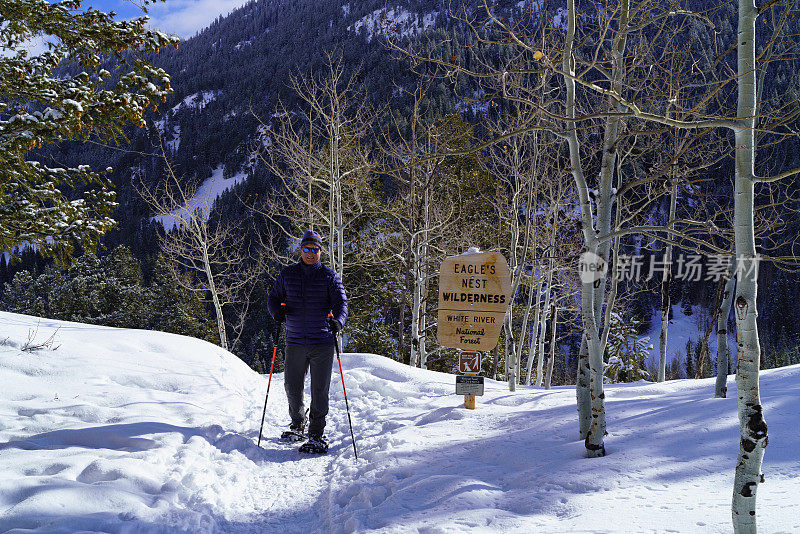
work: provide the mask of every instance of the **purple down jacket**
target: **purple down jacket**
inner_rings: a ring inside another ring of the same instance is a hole
[[[334,337],[330,330],[327,319],[328,314],[332,313],[334,318],[344,327],[348,316],[348,304],[346,294],[340,277],[332,270],[319,262],[312,265],[307,265],[301,261],[283,269],[279,275],[269,294],[267,303],[270,314],[275,318],[281,303],[286,302],[286,344],[309,346],[334,345]]]

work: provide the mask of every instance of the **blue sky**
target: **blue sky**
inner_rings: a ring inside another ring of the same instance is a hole
[[[164,2],[158,2],[148,7],[148,15],[151,19],[151,27],[170,33],[176,34],[184,39],[189,38],[208,25],[220,15],[226,15],[231,11],[245,4],[248,0],[168,0]],[[89,6],[102,11],[115,11],[121,19],[134,17],[142,14],[141,10],[137,7],[138,1],[124,0],[84,0],[83,7]]]
[[[220,15],[225,15],[245,4],[248,0],[168,0],[164,2],[157,2],[148,6],[151,27],[171,34],[175,34],[186,40],[207,26]],[[143,12],[138,6],[141,0],[82,0],[82,10],[89,7],[106,12],[115,11],[118,20],[142,16]],[[42,37],[35,37],[21,46],[32,55],[39,54],[47,50]],[[5,55],[13,52],[2,49],[0,55]],[[54,3],[58,0],[48,0]]]

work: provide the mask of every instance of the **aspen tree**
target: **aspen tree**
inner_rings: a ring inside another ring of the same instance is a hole
[[[735,270],[736,265],[735,261],[731,261],[730,266],[726,274],[727,281],[724,290],[717,317],[717,350],[716,354],[717,364],[717,375],[715,383],[715,397],[720,398],[725,398],[727,394],[727,378],[729,371],[729,358],[730,356],[728,348],[727,329],[731,306],[733,301],[735,282]]]
[[[393,198],[378,214],[373,231],[382,236],[378,241],[374,257],[390,266],[390,271],[395,272],[402,290],[401,309],[405,312],[407,304],[410,317],[410,366],[426,368],[429,354],[429,340],[435,324],[429,323],[428,315],[432,281],[438,274],[438,265],[446,255],[455,252],[444,248],[470,238],[471,232],[463,229],[471,226],[466,214],[483,199],[480,191],[471,191],[466,174],[478,174],[478,165],[474,156],[445,158],[441,154],[458,149],[465,149],[471,142],[471,127],[457,116],[449,115],[432,123],[424,118],[430,115],[429,82],[418,81],[412,89],[398,88],[396,93],[407,99],[411,106],[410,116],[404,118],[392,113],[387,131],[382,132],[381,149],[384,154],[383,171],[393,179]]]
[[[247,314],[252,289],[263,271],[261,259],[253,257],[241,244],[241,229],[232,223],[210,222],[209,217],[213,198],[196,198],[196,190],[181,183],[174,173],[170,164],[166,162],[167,177],[157,188],[149,188],[140,181],[136,186],[138,193],[157,215],[175,221],[175,227],[160,238],[160,247],[172,280],[181,287],[199,294],[201,299],[210,301],[214,311],[220,346],[226,350],[234,350],[239,336],[229,343],[227,315],[230,319],[230,310],[226,315],[225,308],[238,307],[237,320],[233,325],[233,331],[240,334]],[[193,273],[188,278],[185,273]]]
[[[271,196],[253,209],[280,229],[279,238],[292,242],[307,229],[321,228],[324,235],[332,269],[345,280],[347,242],[361,218],[369,214],[376,199],[371,185],[373,164],[364,140],[375,116],[367,106],[357,80],[357,72],[348,76],[340,59],[328,52],[324,72],[320,75],[309,73],[290,77],[289,85],[301,103],[296,110],[279,104],[273,116],[276,124],[258,118],[262,130],[269,138],[268,146],[257,147],[258,157],[281,182],[282,186],[273,190]],[[290,255],[274,246],[273,255],[287,261]]]
[[[566,0],[566,28],[556,24],[550,33],[553,46],[547,51],[541,41],[527,37],[532,22],[510,22],[495,16],[485,1],[486,20],[478,20],[470,13],[459,20],[472,26],[479,42],[508,46],[535,58],[524,72],[534,76],[546,70],[554,72],[563,82],[563,94],[546,102],[557,103],[551,115],[552,124],[532,126],[549,129],[564,139],[579,201],[585,255],[607,262],[610,243],[617,235],[636,233],[650,235],[690,237],[684,228],[646,224],[611,230],[611,217],[615,203],[614,172],[623,121],[635,119],[675,128],[701,130],[724,129],[733,132],[735,165],[734,188],[734,241],[740,269],[737,285],[735,304],[742,366],[736,369],[740,408],[741,447],[733,500],[734,528],[742,532],[755,531],[755,494],[767,434],[758,392],[759,345],[755,321],[757,281],[754,274],[757,264],[754,237],[754,184],[759,181],[772,182],[798,173],[795,169],[765,178],[756,178],[754,170],[756,118],[769,116],[769,131],[777,131],[787,112],[784,104],[768,113],[758,108],[755,51],[755,21],[759,12],[751,0],[739,2],[736,69],[729,78],[713,70],[719,64],[709,51],[700,49],[696,64],[708,66],[708,71],[691,70],[700,87],[711,87],[707,94],[695,94],[689,103],[682,105],[680,119],[664,114],[673,96],[665,93],[663,83],[648,84],[648,80],[659,80],[670,54],[690,54],[697,49],[678,45],[692,24],[711,24],[708,14],[691,13],[675,3],[665,6],[647,2],[619,1],[611,11],[605,5],[588,6],[585,21],[599,20],[598,32],[576,38],[578,9],[574,0]],[[603,364],[600,321],[608,280],[601,270],[596,280],[582,281],[581,311],[584,329],[577,391],[581,434],[585,433],[588,456],[604,455],[605,409],[601,375]],[[597,189],[590,189],[583,160],[577,123],[602,119],[603,131]],[[509,78],[509,67],[484,63],[473,69],[444,57],[424,56],[410,49],[404,51],[419,60],[435,62],[443,71],[469,75],[481,80],[494,79],[499,86]],[[708,101],[724,107],[723,94],[733,81],[737,88],[737,113],[709,112]],[[775,31],[759,58],[767,58],[777,43],[787,42],[777,37],[784,18],[773,12]],[[593,108],[579,116],[576,87],[588,101],[602,101],[606,107]],[[712,228],[708,221],[686,221],[701,227]],[[770,2],[761,9],[774,12],[779,5]],[[531,98],[530,105],[541,110],[545,104]],[[514,99],[503,87],[502,98]]]

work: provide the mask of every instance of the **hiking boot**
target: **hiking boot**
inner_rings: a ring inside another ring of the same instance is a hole
[[[307,441],[299,448],[299,452],[310,454],[325,454],[328,450],[328,443],[325,437],[321,435],[318,436],[314,435],[310,435]]]
[[[294,422],[290,425],[289,430],[293,432],[302,434],[305,433],[306,421],[304,420],[300,422]]]

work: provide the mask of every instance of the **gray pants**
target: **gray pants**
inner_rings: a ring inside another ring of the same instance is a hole
[[[329,409],[329,392],[331,379],[334,350],[334,346],[303,346],[287,344],[285,352],[285,366],[284,383],[289,406],[289,413],[294,426],[304,421],[304,408],[303,393],[306,374],[310,368],[311,380],[311,391],[310,420],[308,428],[309,435],[322,436],[326,423],[325,419]]]

